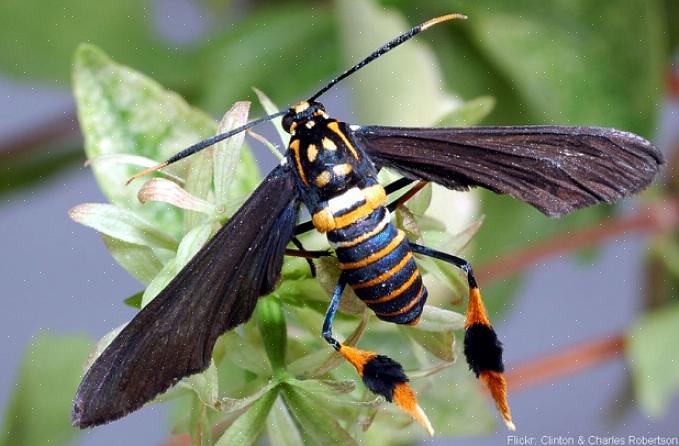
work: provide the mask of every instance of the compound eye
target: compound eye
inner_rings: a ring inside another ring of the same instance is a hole
[[[290,133],[290,129],[294,121],[294,118],[292,114],[288,113],[282,118],[282,125],[284,130],[288,133]]]

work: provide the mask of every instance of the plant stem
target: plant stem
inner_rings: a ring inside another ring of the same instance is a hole
[[[654,203],[632,215],[615,216],[605,222],[599,222],[575,232],[560,234],[546,240],[540,241],[521,250],[509,253],[476,268],[478,278],[485,282],[496,280],[515,274],[538,263],[543,259],[561,253],[569,252],[594,246],[612,238],[633,232],[650,233],[672,229],[679,227],[679,200],[661,200]]]
[[[45,123],[30,129],[23,133],[3,141],[0,145],[0,163],[4,163],[9,161],[48,143],[64,139],[78,134],[78,129],[77,118],[75,110],[68,110],[57,117],[51,118]]]
[[[509,390],[518,390],[527,388],[593,367],[611,359],[620,356],[623,352],[625,344],[625,338],[622,332],[578,344],[535,360],[529,360],[510,369],[506,375]]]

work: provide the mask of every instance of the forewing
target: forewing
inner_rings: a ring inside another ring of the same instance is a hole
[[[299,202],[292,175],[287,167],[278,166],[264,181],[236,213],[179,273],[161,293],[136,315],[87,371],[76,394],[72,416],[73,423],[81,427],[93,426],[114,420],[138,408],[184,377],[204,370],[209,364],[213,348],[218,336],[250,318],[258,297],[272,291],[280,275],[285,249],[294,228]]]
[[[589,127],[537,126],[517,127],[427,128],[398,128],[367,126],[349,132],[353,139],[369,156],[378,167],[391,167],[410,178],[433,181],[452,189],[463,190],[477,186],[513,196],[534,206],[549,216],[560,216],[580,208],[603,202],[611,203],[625,196],[639,191],[649,184],[664,161],[658,149],[645,139],[633,134],[612,129]]]

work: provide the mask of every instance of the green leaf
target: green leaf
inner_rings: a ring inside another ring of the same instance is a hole
[[[303,444],[303,440],[298,428],[289,411],[283,401],[282,397],[278,397],[270,412],[267,425],[268,440],[272,446],[297,446]]]
[[[69,444],[78,433],[77,429],[71,426],[70,415],[73,398],[82,374],[82,365],[90,351],[90,342],[81,337],[69,336],[57,336],[43,333],[37,336],[25,354],[17,374],[18,378],[5,411],[5,423],[0,435],[0,444],[9,446],[60,445]]]
[[[231,187],[235,177],[235,172],[240,166],[240,153],[245,137],[245,131],[215,145],[213,150],[215,203],[219,206],[225,206],[229,204],[230,199],[233,195]],[[236,128],[241,126],[247,122],[250,106],[250,102],[236,102],[230,110],[225,113],[217,129],[217,133],[225,133]]]
[[[146,221],[134,213],[111,204],[91,203],[86,203],[74,207],[69,210],[69,217],[81,224],[92,228],[107,236],[129,243],[154,248],[161,248],[171,250],[177,249],[177,243],[175,239]]]
[[[257,96],[260,103],[268,115],[275,114],[280,110],[278,106],[264,93],[260,90],[253,87],[253,89]],[[283,129],[282,124],[282,117],[272,119],[270,122],[276,130],[278,134],[281,141],[282,147],[286,147],[291,136]]]
[[[255,375],[270,377],[272,373],[271,365],[264,353],[261,350],[261,345],[256,345],[248,340],[247,338],[234,331],[225,333],[220,339],[224,346],[224,350],[229,353],[225,358],[238,367],[248,371]]]
[[[478,124],[491,113],[496,103],[495,97],[489,96],[481,96],[463,103],[452,111],[444,116],[436,123],[436,127],[467,127]]]
[[[679,390],[679,354],[677,354],[676,341],[679,337],[679,306],[673,305],[645,315],[627,332],[626,355],[631,368],[635,393],[640,406],[648,415],[657,417],[666,412],[673,397]]]
[[[162,268],[162,263],[156,256],[152,249],[147,246],[126,242],[106,235],[102,235],[102,239],[111,256],[127,271],[134,277],[142,283],[146,285],[150,283],[158,274]]]
[[[287,340],[287,327],[285,317],[280,300],[274,297],[259,299],[255,311],[255,315],[258,327],[261,334],[266,352],[274,372],[285,369],[286,362]]]
[[[144,307],[164,289],[177,274],[191,259],[209,239],[212,233],[212,223],[206,223],[194,228],[185,235],[177,248],[177,252],[175,257],[166,262],[160,271],[149,284],[145,290],[142,299],[142,308]]]
[[[278,396],[278,388],[274,388],[259,399],[240,417],[228,428],[217,442],[215,446],[240,445],[249,445],[254,444],[266,425],[266,419],[272,407]]]
[[[428,331],[420,329],[416,327],[399,327],[402,332],[427,351],[436,357],[447,362],[452,362],[455,358],[454,351],[455,339],[452,331]]]
[[[194,228],[186,234],[178,246],[175,261],[176,272],[178,273],[195,255],[207,242],[211,237],[213,225],[212,223],[206,223]]]
[[[429,305],[425,305],[419,323],[414,329],[418,329],[435,332],[441,332],[462,330],[464,328],[465,316],[456,312],[443,309]]]
[[[317,258],[314,262],[316,266],[317,275],[316,279],[324,291],[325,296],[315,293],[316,299],[321,298],[326,307],[329,302],[329,296],[332,296],[339,279],[340,273],[339,261],[333,255]],[[340,303],[339,310],[344,313],[353,314],[362,314],[366,308],[366,304],[357,297],[352,288],[347,286],[344,291]]]
[[[143,290],[130,296],[123,301],[125,304],[133,308],[137,309],[141,309],[142,305]]]
[[[250,95],[252,85],[270,93],[272,100],[280,104],[287,104],[298,101],[341,68],[338,63],[339,48],[336,39],[329,37],[335,35],[335,24],[331,9],[323,4],[312,9],[275,3],[271,3],[256,8],[234,27],[230,27],[227,32],[215,38],[201,50],[201,62],[209,76],[205,76],[201,105],[213,112],[222,112],[224,104],[243,99]]]
[[[158,37],[155,30],[153,16],[150,12],[151,3],[147,1],[125,0],[103,3],[94,3],[87,0],[63,0],[56,9],[49,7],[39,0],[14,1],[10,0],[0,3],[0,69],[11,75],[43,80],[53,87],[55,82],[63,84],[69,80],[70,56],[81,42],[94,42],[121,59],[138,66],[164,80],[180,84],[191,82],[195,69],[188,51],[178,49]]]
[[[179,150],[213,134],[216,128],[215,122],[206,114],[190,107],[176,94],[162,88],[159,84],[136,71],[115,63],[99,49],[90,45],[81,45],[76,52],[73,79],[80,124],[85,138],[85,148],[88,159],[110,154],[133,154],[160,161],[168,158]],[[112,203],[122,208],[130,210],[177,236],[181,233],[182,211],[160,203],[140,204],[136,198],[140,181],[125,187],[125,181],[139,170],[133,166],[120,164],[101,166],[94,164],[93,171],[101,189]],[[181,162],[168,169],[184,177],[186,172],[187,162]]]
[[[437,122],[440,118],[454,109],[458,102],[455,98],[445,92],[444,85],[437,62],[433,54],[420,39],[409,42],[365,69],[353,75],[348,81],[352,89],[352,98],[361,121],[389,125],[427,126]],[[398,13],[381,8],[367,0],[355,0],[348,2],[337,2],[336,6],[340,22],[341,36],[347,56],[345,60],[346,65],[356,63],[358,57],[363,57],[409,28],[407,24]]]
[[[271,380],[257,391],[253,394],[243,398],[222,398],[220,410],[223,413],[227,414],[240,411],[250,406],[255,402],[263,397],[267,393],[271,392],[278,384]]]
[[[210,366],[203,372],[193,375],[188,378],[189,385],[203,404],[212,408],[216,408],[219,404],[219,388],[217,368],[215,366],[214,361],[211,361]]]
[[[323,445],[327,444],[340,445],[355,445],[356,443],[351,437],[349,433],[342,427],[334,416],[330,413],[311,396],[301,388],[289,385],[283,386],[283,395],[288,408],[299,425],[306,444],[315,445]]]
[[[325,396],[342,395],[350,393],[356,389],[356,383],[352,380],[342,380],[312,379],[300,380],[291,378],[285,381],[289,385],[297,387],[308,393],[317,393]]]
[[[142,309],[144,307],[164,289],[175,276],[177,272],[176,264],[174,258],[167,262],[159,273],[149,284],[144,291],[142,298],[141,305]]]

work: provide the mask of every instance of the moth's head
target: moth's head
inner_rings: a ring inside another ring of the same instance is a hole
[[[328,118],[324,107],[321,103],[313,101],[303,101],[291,107],[282,119],[282,124],[283,128],[287,133],[294,134],[297,127],[315,118],[320,117],[324,119]]]

